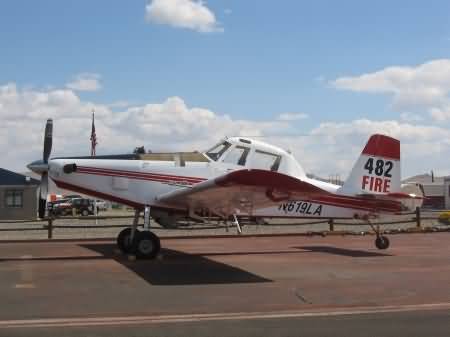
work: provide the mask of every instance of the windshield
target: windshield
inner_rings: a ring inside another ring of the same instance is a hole
[[[260,169],[268,170],[273,171],[278,171],[279,166],[281,161],[281,156],[276,154],[269,153],[264,151],[256,150],[254,156],[253,155],[252,167]]]
[[[205,154],[211,159],[215,161],[217,161],[221,156],[231,145],[229,142],[225,141],[215,146],[211,149],[206,152]]]

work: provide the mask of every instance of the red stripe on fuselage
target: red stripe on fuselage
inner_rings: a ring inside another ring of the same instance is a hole
[[[57,180],[52,179],[58,187],[76,192],[93,196],[98,197],[103,199],[117,202],[131,207],[140,209],[144,208],[144,204],[139,203],[131,200],[125,199],[112,195],[93,190]]]
[[[352,197],[337,195],[329,195],[325,196],[321,196],[313,199],[312,202],[323,203],[332,206],[351,208],[363,210],[377,211],[396,212],[401,211],[401,203],[395,200],[387,200],[373,199],[369,200],[365,198],[357,197]]]
[[[154,173],[141,172],[122,170],[89,167],[79,166],[76,172],[81,173],[99,175],[125,177],[141,180],[147,180],[163,182],[180,182],[192,184],[198,183],[207,180],[206,178],[191,177],[171,175],[162,174]]]
[[[113,177],[121,177],[130,179],[141,180],[157,182],[166,183],[179,183],[183,182],[187,185],[192,185],[192,182],[185,181],[181,180],[178,180],[174,181],[173,179],[159,178],[155,178],[139,176],[130,175],[130,174],[109,173],[91,172],[91,171],[79,170],[78,173],[86,174],[91,175],[110,176]]]

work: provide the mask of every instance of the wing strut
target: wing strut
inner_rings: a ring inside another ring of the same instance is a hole
[[[236,227],[237,228],[237,232],[238,234],[242,234],[242,229],[240,225],[237,217],[236,214],[233,214],[234,221],[233,223]]]

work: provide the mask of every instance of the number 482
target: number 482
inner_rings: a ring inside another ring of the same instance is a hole
[[[379,159],[375,161],[373,158],[369,158],[366,163],[364,167],[371,175],[373,171],[377,176],[393,177],[392,176],[390,172],[392,170],[393,166],[393,162],[391,161],[386,161]]]

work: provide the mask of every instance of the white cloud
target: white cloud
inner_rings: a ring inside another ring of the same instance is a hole
[[[281,121],[293,121],[298,120],[305,119],[309,117],[308,114],[302,113],[283,113],[279,115],[277,119]]]
[[[14,83],[0,85],[0,152],[10,154],[10,148],[15,149],[9,156],[8,167],[21,171],[25,169],[25,164],[40,157],[42,151],[43,131],[46,118],[54,118],[54,155],[81,155],[89,153],[89,141],[91,117],[91,110],[95,109],[97,135],[99,142],[97,153],[128,153],[137,146],[143,145],[151,150],[187,150],[192,149],[203,150],[225,136],[248,135],[260,135],[277,131],[282,123],[274,121],[260,122],[245,120],[236,120],[225,114],[218,114],[208,109],[197,107],[188,107],[182,98],[173,96],[160,103],[153,103],[130,107],[115,105],[119,111],[115,111],[107,104],[97,104],[87,101],[81,100],[75,91],[68,89],[53,89],[43,90],[18,88]]]
[[[434,168],[442,171],[448,168],[448,159],[450,155],[450,130],[446,128],[435,126],[416,125],[393,120],[389,121],[373,121],[364,119],[340,123],[323,123],[311,131],[311,140],[316,136],[316,142],[321,145],[318,150],[321,154],[330,159],[328,163],[331,169],[345,176],[348,172],[371,134],[378,133],[389,135],[401,141],[402,160],[404,176],[409,176],[421,172],[426,172]],[[321,171],[320,163],[314,162],[313,171]]]
[[[424,119],[423,117],[418,114],[407,112],[403,112],[400,114],[400,118],[402,121],[409,122],[416,122],[423,121]]]
[[[448,170],[448,159],[450,155],[450,130],[441,127],[416,125],[404,122],[360,120],[343,123],[323,123],[301,136],[293,136],[291,122],[278,120],[260,121],[244,119],[234,119],[229,115],[218,113],[202,107],[189,107],[182,98],[176,96],[170,97],[161,102],[120,108],[114,112],[108,104],[96,104],[83,100],[73,90],[56,88],[43,90],[18,88],[13,82],[0,87],[0,153],[8,153],[8,161],[1,164],[8,168],[19,171],[25,171],[25,165],[41,156],[45,121],[48,117],[54,119],[54,132],[53,155],[89,155],[90,146],[91,110],[96,109],[96,127],[99,144],[97,150],[97,154],[120,153],[128,153],[138,146],[144,145],[148,149],[156,151],[178,151],[203,150],[211,146],[225,136],[263,136],[258,139],[272,143],[286,149],[290,149],[307,171],[327,177],[331,174],[340,174],[343,179],[348,173],[370,134],[379,132],[399,138],[402,142],[402,152],[405,176],[425,172],[433,169],[437,172]]]
[[[78,91],[97,91],[101,89],[100,79],[100,75],[99,74],[91,73],[82,73],[75,76],[75,77],[72,81],[66,84],[66,87],[73,90]]]
[[[433,118],[438,121],[445,121],[450,120],[450,101],[449,103],[441,107],[437,107],[431,108],[430,113]]]
[[[379,94],[387,94],[392,95],[392,108],[401,112],[409,112],[420,113],[427,112],[433,118],[437,120],[450,120],[450,59],[437,59],[414,67],[402,66],[387,67],[379,71],[352,77],[341,77],[331,82],[333,86],[339,89]]]
[[[223,31],[216,19],[215,14],[207,7],[203,1],[187,0],[153,0],[146,5],[146,20],[153,23],[160,24],[164,24],[179,28],[191,29],[202,33],[219,32]]]

